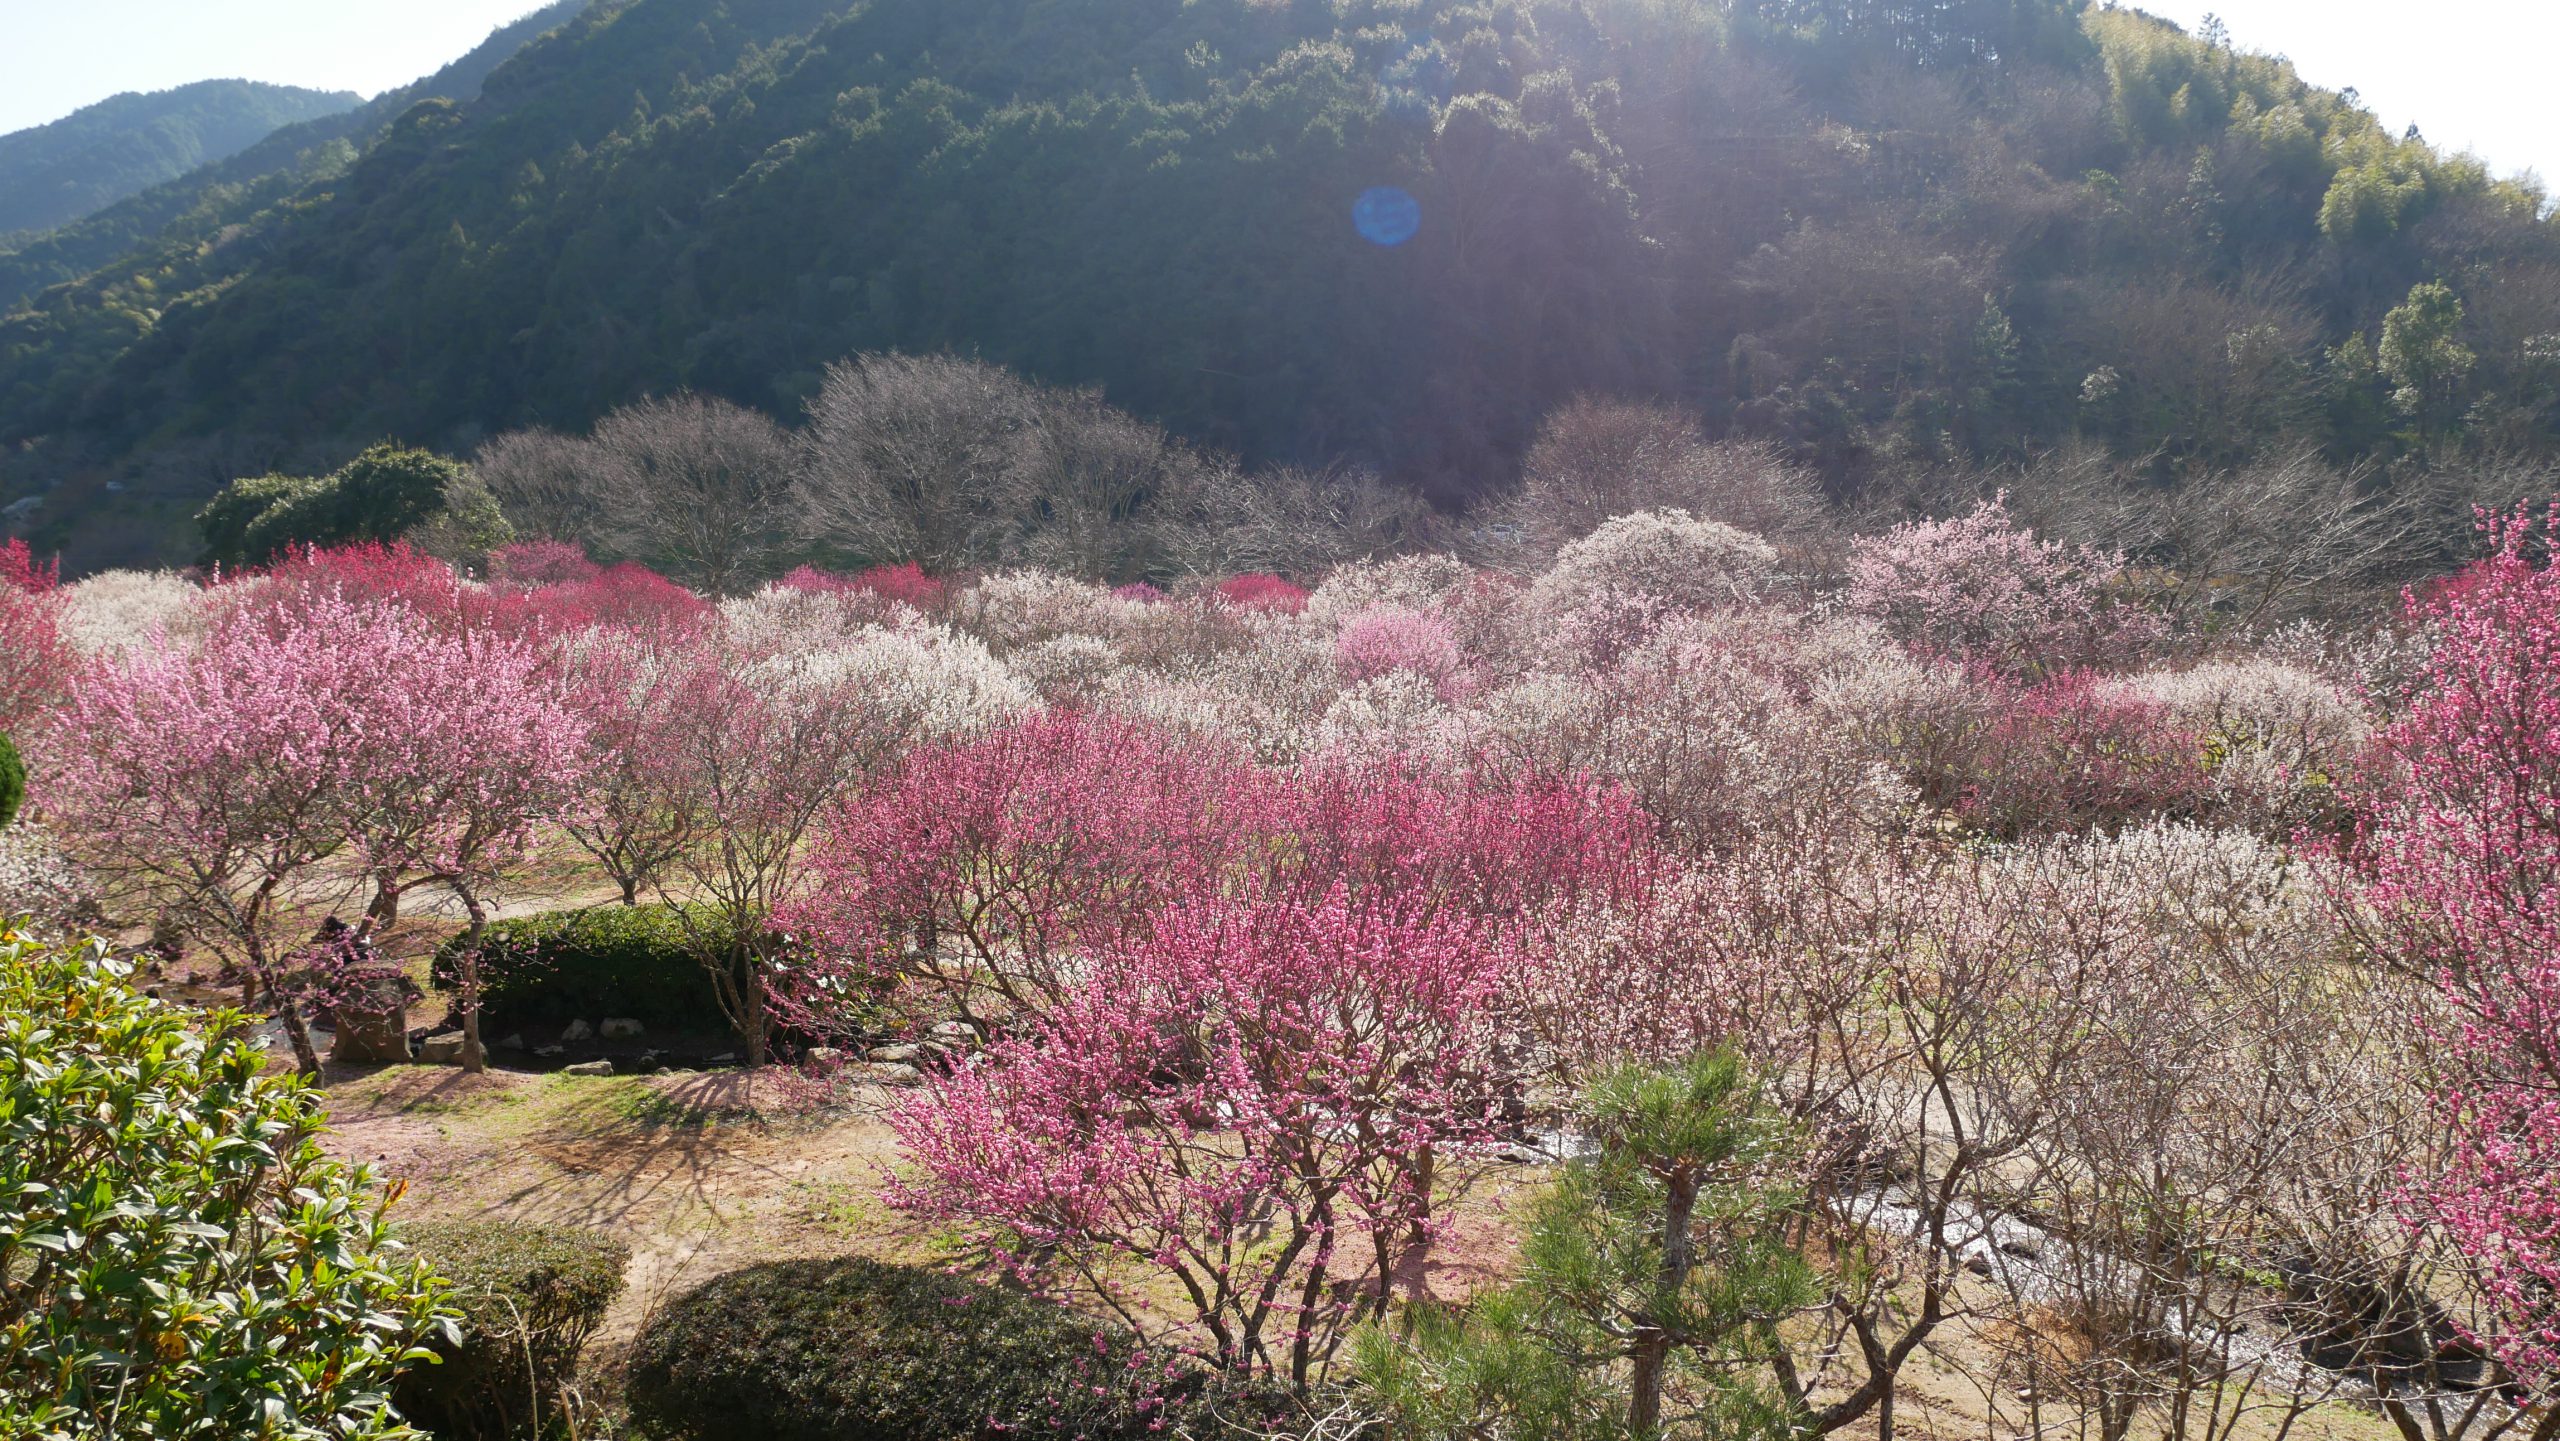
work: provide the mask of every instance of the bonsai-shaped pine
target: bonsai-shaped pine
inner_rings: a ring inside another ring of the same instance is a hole
[[[1776,1438],[1795,1434],[1801,1419],[1772,1382],[1779,1322],[1820,1299],[1812,1268],[1783,1238],[1801,1199],[1789,1180],[1799,1149],[1789,1128],[1766,1108],[1751,1068],[1728,1050],[1664,1070],[1626,1069],[1602,1078],[1586,1097],[1587,1120],[1598,1154],[1571,1163],[1532,1211],[1517,1282],[1461,1311],[1418,1311],[1405,1338],[1372,1326],[1356,1341],[1355,1362],[1397,1436],[1434,1439],[1498,1435],[1528,1441]]]
[[[18,750],[6,734],[0,734],[0,830],[12,824],[24,801],[27,777],[26,767]]]

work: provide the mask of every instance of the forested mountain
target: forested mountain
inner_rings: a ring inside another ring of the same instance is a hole
[[[2065,443],[2101,450],[2159,480],[2307,449],[2380,467],[2551,449],[2560,390],[2560,238],[2537,192],[2382,128],[2352,97],[2307,87],[2288,66],[2122,8],[2017,0],[604,0],[497,67],[475,97],[410,104],[349,167],[323,166],[55,291],[0,321],[0,437],[16,447],[0,498],[61,480],[37,533],[83,564],[132,554],[133,514],[176,516],[232,475],[332,463],[384,436],[460,451],[504,427],[578,427],[635,396],[687,386],[791,416],[835,359],[866,350],[969,352],[1053,383],[1100,385],[1112,402],[1252,460],[1363,461],[1452,505],[1507,483],[1540,416],[1577,393],[1640,395],[1697,410],[1711,431],[1777,440],[1845,496],[1915,467],[2007,461]],[[120,483],[118,541],[82,523],[108,480]]]
[[[473,50],[430,76],[361,104],[355,95],[308,120],[267,128],[251,143],[151,187],[51,232],[8,235],[0,224],[0,312],[14,308],[48,286],[80,278],[146,246],[199,246],[308,185],[323,184],[340,173],[400,114],[425,99],[466,100],[476,95],[489,72],[532,39],[580,11],[587,0],[556,1],[496,31]],[[154,263],[146,253],[135,264]]]
[[[350,110],[363,101],[354,92],[328,92],[235,79],[206,80],[155,93],[124,93],[85,107],[60,120],[0,136],[0,234],[48,231],[134,194],[241,151],[282,126]]]

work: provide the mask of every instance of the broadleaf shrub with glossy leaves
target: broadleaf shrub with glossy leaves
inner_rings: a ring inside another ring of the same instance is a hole
[[[101,943],[54,948],[0,940],[0,1276],[0,1434],[258,1437],[290,1441],[385,1441],[416,1436],[387,1402],[394,1379],[450,1317],[431,1272],[393,1246],[384,1193],[366,1172],[327,1157],[317,1140],[324,1120],[315,1096],[293,1080],[266,1074],[266,1057],[237,1014],[198,1015],[138,994]]]
[[[448,498],[466,490],[469,472],[459,463],[423,450],[384,442],[368,448],[339,470],[319,479],[274,475],[237,480],[198,514],[211,561],[228,566],[263,563],[294,548],[392,542],[446,511]]]

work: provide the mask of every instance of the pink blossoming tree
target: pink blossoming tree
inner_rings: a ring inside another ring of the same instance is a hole
[[[1914,650],[2017,672],[2035,672],[2121,660],[2159,636],[2158,619],[2137,606],[2112,602],[2107,591],[2123,574],[2122,556],[2042,538],[2014,524],[2002,500],[1996,497],[1956,520],[1910,522],[1852,544],[1849,605]]]
[[[562,645],[562,664],[573,705],[584,718],[587,753],[581,772],[587,783],[583,801],[563,814],[566,833],[594,858],[619,888],[624,905],[632,907],[694,840],[700,817],[697,790],[683,769],[681,745],[693,696],[685,689],[700,680],[689,632],[656,627],[598,628],[570,636]]]
[[[283,973],[307,930],[309,896],[355,857],[364,790],[386,738],[403,732],[408,719],[383,701],[383,673],[406,662],[427,639],[422,625],[399,607],[312,595],[287,624],[271,613],[247,610],[222,615],[195,649],[153,648],[98,666],[74,693],[50,745],[46,800],[99,878],[175,916],[209,947],[245,969],[253,986],[273,996],[302,1069],[315,1074],[319,1061]]]
[[[2560,1376],[2560,1104],[2560,573],[2536,557],[2554,523],[2520,512],[2488,523],[2495,550],[2456,584],[2410,606],[2433,640],[2423,675],[2402,716],[2383,732],[2393,763],[2366,781],[2362,799],[2372,816],[2355,847],[2368,879],[2365,895],[2384,957],[2436,977],[2448,1014],[2439,1051],[2448,1069],[2441,1103],[2454,1128],[2449,1158],[2416,1196],[2423,1217],[2441,1225],[2472,1266],[2491,1305],[2491,1346],[2510,1368],[2542,1384]]]
[[[690,836],[666,870],[684,889],[660,883],[744,1046],[748,1065],[766,1063],[774,1021],[770,983],[790,944],[779,925],[806,900],[816,879],[808,845],[819,817],[849,788],[912,741],[917,718],[902,701],[828,653],[768,653],[716,632],[688,652],[685,669],[658,693],[669,707],[651,722],[666,759],[664,772],[682,785],[666,802],[696,818]]]
[[[1220,746],[1170,738],[1128,721],[1044,711],[989,736],[922,748],[852,791],[830,815],[811,862],[819,884],[788,921],[817,948],[793,1005],[801,1024],[832,1030],[826,1009],[861,972],[900,974],[943,993],[966,1019],[1038,1010],[1070,990],[1094,959],[1136,940],[1160,907],[1213,894],[1267,832],[1273,783]],[[946,945],[957,953],[946,967],[936,950]]]
[[[40,719],[63,696],[80,662],[76,648],[62,635],[58,595],[0,584],[0,733],[20,731]]]
[[[575,812],[588,759],[587,723],[541,649],[524,640],[488,632],[419,631],[401,638],[372,677],[365,699],[373,725],[348,797],[357,858],[378,885],[362,934],[391,920],[400,896],[423,888],[448,892],[462,904],[467,920],[454,979],[464,1030],[463,1067],[475,1073],[486,1067],[478,1020],[482,987],[480,942],[487,929],[491,893],[519,874],[549,828]]]
[[[1113,1299],[1112,1266],[1132,1260],[1160,1268],[1181,1288],[1222,1367],[1305,1382],[1338,1345],[1349,1322],[1382,1313],[1401,1263],[1436,1232],[1430,1205],[1434,1157],[1491,1134],[1486,1088],[1499,978],[1519,960],[1501,933],[1458,914],[1431,914],[1413,898],[1360,901],[1339,888],[1326,895],[1220,901],[1173,913],[1019,1032],[944,1079],[892,1121],[921,1168],[892,1198],[917,1214],[998,1228],[1021,1239],[1011,1258],[1033,1272],[1046,1259]]]

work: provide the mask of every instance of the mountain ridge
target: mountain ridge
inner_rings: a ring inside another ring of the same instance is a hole
[[[550,4],[493,31],[478,47],[420,79],[337,113],[281,126],[238,152],[144,190],[45,234],[0,237],[0,314],[19,307],[46,287],[77,280],[169,236],[172,227],[186,227],[176,239],[239,222],[310,182],[346,165],[399,113],[422,99],[474,97],[489,72],[533,38],[575,14],[587,0],[555,0]]]
[[[220,77],[151,92],[125,91],[85,106],[60,119],[0,135],[0,241],[14,235],[31,238],[74,221],[136,193],[237,153],[284,126],[355,108],[364,98],[353,91],[328,91]]]

